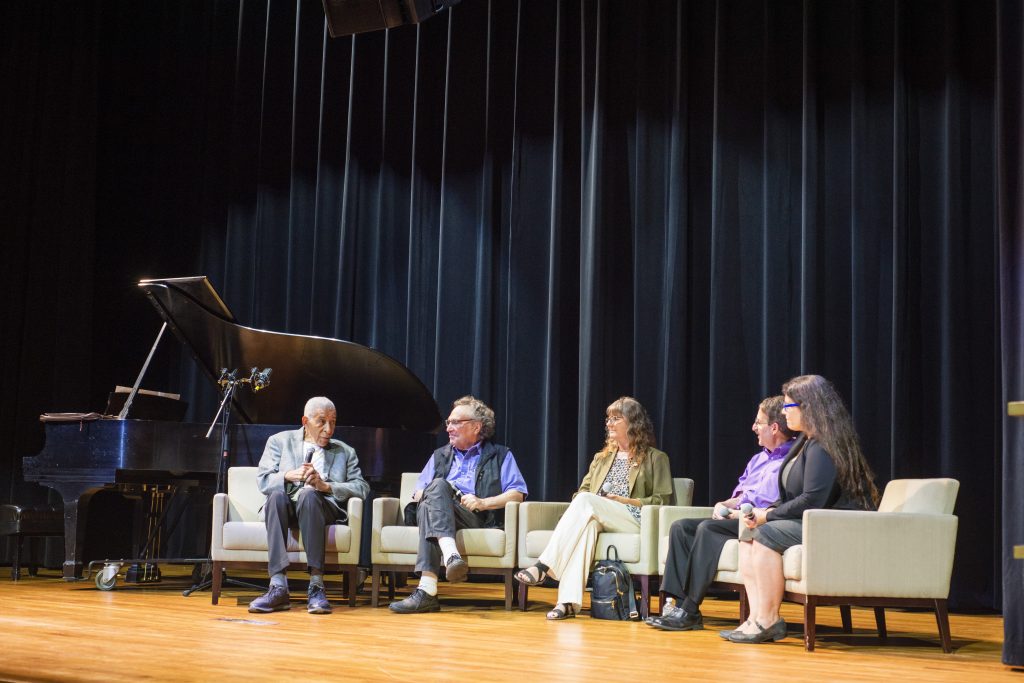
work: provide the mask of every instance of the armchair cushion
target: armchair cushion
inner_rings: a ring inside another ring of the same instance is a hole
[[[223,548],[229,550],[256,550],[267,551],[268,547],[265,527],[262,522],[226,522],[223,528]],[[352,531],[350,527],[342,524],[335,524],[327,527],[326,552],[331,553],[349,553],[352,543]],[[289,552],[300,552],[304,551],[299,534],[296,530],[290,528],[287,547]]]

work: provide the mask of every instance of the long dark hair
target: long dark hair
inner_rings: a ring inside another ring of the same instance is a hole
[[[837,471],[837,478],[841,489],[864,508],[869,509],[876,507],[879,499],[879,494],[873,480],[874,475],[862,452],[852,420],[839,394],[828,380],[818,375],[806,375],[793,378],[783,385],[782,393],[800,404],[801,428],[809,437],[818,441],[832,459]]]
[[[611,403],[606,410],[606,416],[621,416],[626,419],[629,425],[627,432],[629,443],[629,457],[631,462],[640,465],[650,448],[656,447],[653,423],[642,405],[635,398],[624,396]],[[608,437],[603,453],[615,454],[618,450],[618,443]]]

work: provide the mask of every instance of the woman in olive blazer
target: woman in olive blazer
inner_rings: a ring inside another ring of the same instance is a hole
[[[524,569],[516,574],[517,580],[528,585],[540,585],[548,575],[559,581],[558,602],[547,614],[547,619],[558,620],[575,616],[581,606],[583,593],[594,558],[597,536],[601,531],[620,532],[639,532],[640,507],[672,503],[672,483],[668,455],[655,448],[653,425],[642,404],[630,397],[622,397],[607,407],[605,424],[607,435],[605,447],[595,455],[589,469],[565,514],[560,519],[536,565]]]

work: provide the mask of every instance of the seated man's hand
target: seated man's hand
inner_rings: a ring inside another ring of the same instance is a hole
[[[731,509],[731,507],[724,501],[720,501],[714,504],[712,515],[712,519],[720,520],[725,519],[730,519],[734,518],[736,511]],[[719,512],[720,509],[729,509],[729,514],[723,516]]]
[[[318,472],[313,468],[306,479],[306,484],[311,486],[316,490],[320,492],[326,492],[330,491],[330,486],[323,480]]]
[[[478,512],[486,509],[484,499],[479,498],[475,495],[466,493],[462,495],[458,502],[465,508],[473,512]]]
[[[310,472],[316,472],[311,463],[304,463],[299,467],[285,473],[285,480],[301,485],[306,478],[308,477]]]

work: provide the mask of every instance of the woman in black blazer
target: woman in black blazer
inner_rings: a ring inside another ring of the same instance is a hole
[[[830,382],[817,374],[795,377],[783,385],[784,411],[789,428],[802,433],[779,469],[780,498],[775,505],[766,509],[755,509],[745,523],[753,532],[749,541],[740,543],[740,567],[750,607],[750,618],[734,631],[722,632],[722,636],[734,642],[757,643],[785,638],[786,626],[779,613],[784,590],[783,554],[787,548],[802,543],[802,518],[804,510],[817,508],[874,509],[878,501],[878,492],[873,482],[873,474],[861,451],[851,418],[840,397]]]

